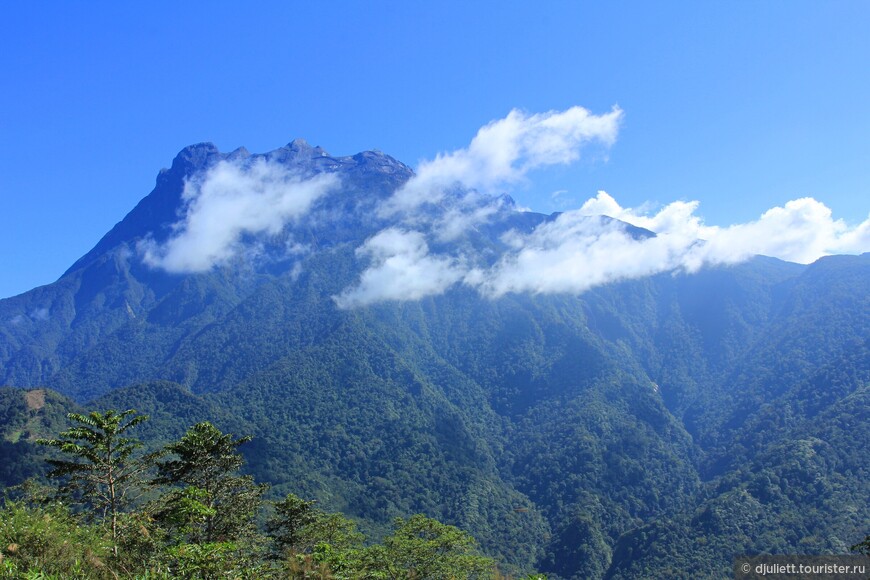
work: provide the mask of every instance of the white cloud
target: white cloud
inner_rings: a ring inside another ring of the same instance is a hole
[[[776,207],[767,211],[756,221],[723,228],[705,228],[705,235],[709,242],[704,248],[709,255],[708,261],[735,261],[757,253],[800,263],[810,263],[823,256],[838,253],[860,252],[870,250],[870,218],[855,228],[851,228],[842,220],[834,220],[830,209],[820,202],[812,198],[802,198],[788,202],[782,207]]]
[[[438,155],[434,160],[424,162],[417,168],[417,173],[382,206],[381,213],[386,217],[402,211],[410,211],[425,203],[437,203],[453,188],[476,189],[486,192],[522,180],[530,170],[543,166],[570,163],[579,159],[582,146],[592,141],[597,141],[609,147],[615,140],[623,112],[617,107],[604,115],[594,115],[582,107],[576,106],[561,112],[554,111],[530,115],[514,109],[505,118],[493,121],[481,128],[468,146],[450,153]]]
[[[599,191],[596,197],[588,200],[581,206],[579,212],[584,215],[604,215],[659,233],[666,232],[673,233],[677,231],[688,233],[697,237],[702,227],[701,219],[693,215],[700,203],[696,201],[685,202],[681,201],[672,202],[653,215],[649,215],[644,207],[637,209],[621,207],[615,199],[604,191]]]
[[[470,191],[464,196],[449,204],[445,203],[440,209],[440,215],[431,221],[431,228],[439,242],[450,242],[459,238],[467,231],[479,225],[489,222],[496,214],[505,209],[513,209],[504,197],[495,198]]]
[[[522,211],[495,194],[502,188],[522,180],[534,168],[577,161],[584,145],[592,141],[608,146],[615,141],[622,117],[620,108],[598,116],[578,106],[565,110],[530,115],[517,110],[481,128],[468,146],[421,164],[416,175],[376,209],[386,226],[356,250],[357,257],[367,265],[356,284],[333,297],[339,307],[350,308],[385,301],[414,300],[443,293],[459,283],[492,298],[509,293],[580,293],[595,286],[667,272],[694,272],[705,266],[734,263],[761,254],[806,264],[827,254],[870,251],[870,218],[854,227],[833,218],[829,208],[812,198],[797,199],[764,212],[756,221],[726,226],[707,225],[698,213],[698,201],[676,201],[654,210],[651,206],[623,207],[606,191],[526,232],[511,231],[502,236],[503,247],[491,246],[477,252],[469,241],[453,243],[479,224],[501,221],[509,211]],[[338,186],[338,177],[332,173],[303,178],[280,164],[260,159],[251,164],[223,161],[185,184],[184,213],[170,239],[161,245],[149,239],[138,247],[147,264],[175,272],[200,272],[236,256],[255,256],[266,244],[261,235],[278,235],[287,224],[305,217],[310,225],[322,225],[344,218],[340,210],[311,212],[315,202]],[[300,276],[302,258],[315,250],[288,237],[283,240],[287,258],[296,260],[291,276]],[[572,203],[565,189],[551,193],[553,201]],[[624,226],[624,222],[654,232],[646,237]]]
[[[858,253],[870,250],[870,218],[855,227],[850,227],[842,220],[834,220],[830,209],[814,198],[802,198],[788,202],[783,206],[767,210],[756,221],[724,227],[707,225],[695,214],[700,204],[696,201],[671,203],[652,215],[630,208],[623,208],[607,193],[600,191],[596,197],[587,201],[579,211],[585,215],[606,215],[655,232],[663,236],[670,236],[682,240],[686,245],[682,266],[689,271],[694,271],[706,264],[721,264],[737,262],[758,254],[776,257],[784,260],[807,264],[823,256],[838,253]],[[696,239],[706,240],[704,244],[693,244]]]
[[[566,212],[537,226],[529,233],[511,231],[502,236],[506,249],[494,265],[484,266],[479,256],[440,256],[431,254],[422,233],[386,230],[368,241],[358,253],[372,257],[373,265],[362,274],[359,286],[344,292],[338,302],[341,307],[361,306],[384,300],[413,300],[443,292],[458,282],[477,289],[482,295],[493,298],[512,293],[552,294],[559,293],[579,294],[596,286],[668,272],[694,272],[705,266],[735,263],[760,254],[806,264],[831,253],[855,253],[870,251],[870,218],[854,228],[832,217],[829,207],[811,198],[802,198],[768,210],[755,221],[723,227],[706,225],[697,213],[699,202],[674,201],[655,212],[625,208],[603,191],[577,210]],[[633,232],[621,221],[652,231],[656,235]]]
[[[186,214],[176,227],[176,233],[161,246],[151,240],[141,243],[139,247],[147,264],[173,272],[201,272],[236,255],[240,249],[240,240],[244,235],[277,234],[288,223],[305,215],[315,201],[338,186],[338,178],[333,174],[321,174],[306,179],[292,172],[280,164],[259,159],[248,167],[239,162],[221,161],[203,174],[186,182],[183,196]]]
[[[503,240],[513,249],[504,254],[494,267],[478,274],[479,289],[485,296],[496,297],[509,293],[565,293],[578,294],[593,287],[622,280],[643,277],[674,269],[678,264],[679,251],[684,242],[671,236],[640,238],[633,237],[623,224],[595,216],[587,216],[578,211],[562,213],[555,220],[540,225],[529,234],[509,233]]]
[[[447,256],[432,256],[423,234],[416,231],[406,231],[396,228],[387,228],[369,239],[356,251],[357,255],[371,260],[371,264],[362,274],[358,285],[333,298],[341,309],[367,305],[375,302],[397,300],[417,300],[427,296],[440,294],[462,278],[463,270],[456,260]]]

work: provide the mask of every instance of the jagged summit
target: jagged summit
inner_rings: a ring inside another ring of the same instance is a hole
[[[278,164],[293,172],[309,176],[321,173],[336,173],[341,174],[345,191],[354,196],[370,196],[373,190],[378,190],[377,197],[385,196],[413,175],[412,169],[394,158],[379,151],[364,151],[351,156],[332,157],[323,147],[312,147],[304,138],[296,138],[283,147],[261,154],[252,154],[244,146],[223,154],[213,142],[203,142],[186,146],[175,156],[170,167],[159,171],[155,187],[123,220],[118,223],[98,242],[94,248],[77,261],[65,272],[64,276],[85,266],[119,245],[133,243],[146,237],[151,237],[159,241],[166,239],[173,231],[184,205],[182,197],[186,182],[192,177],[203,173],[221,161],[251,163],[259,159]]]
[[[165,174],[182,174],[186,176],[197,171],[202,170],[221,160],[233,161],[238,160],[263,158],[278,162],[299,164],[305,160],[315,161],[319,167],[327,169],[350,165],[366,166],[371,169],[380,169],[387,173],[413,173],[410,167],[377,149],[360,152],[354,155],[334,156],[320,146],[313,146],[305,139],[300,137],[292,140],[286,145],[265,153],[257,154],[252,153],[243,145],[228,153],[222,153],[214,143],[208,142],[197,143],[184,147],[174,158],[170,168],[161,170],[158,179],[158,184]]]
[[[288,143],[287,147],[293,149],[307,149],[312,148],[305,138],[297,137],[292,140]]]
[[[202,142],[185,147],[175,156],[170,169],[165,171],[186,171],[195,167],[201,166],[213,157],[220,155],[220,152],[216,145],[210,142]]]
[[[295,138],[285,147],[297,153],[305,152],[321,156],[330,156],[321,146],[312,147],[304,138]]]

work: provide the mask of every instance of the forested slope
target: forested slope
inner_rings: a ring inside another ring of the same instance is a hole
[[[253,434],[245,468],[280,494],[292,492],[354,517],[376,538],[388,532],[391,518],[421,512],[467,530],[511,569],[540,569],[557,578],[650,577],[703,569],[714,577],[729,569],[732,554],[747,552],[842,552],[867,534],[867,416],[870,255],[825,257],[808,267],[759,256],[736,265],[670,272],[600,285],[581,293],[507,293],[493,297],[459,284],[434,295],[348,307],[336,298],[365,273],[359,246],[386,228],[401,229],[374,208],[412,175],[407,167],[380,152],[340,158],[297,141],[268,158],[311,176],[329,172],[342,176],[340,193],[324,199],[311,219],[290,224],[278,234],[245,241],[251,252],[197,273],[172,273],[145,264],[141,244],[170,240],[188,179],[221,160],[258,160],[243,150],[224,155],[206,144],[186,149],[160,177],[154,191],[56,283],[0,302],[0,379],[12,387],[53,389],[71,398],[57,408],[135,408],[152,416],[141,436],[153,446],[178,438],[189,424],[207,420],[232,432]],[[430,247],[459,248],[492,265],[513,236],[559,218],[515,210],[508,200],[498,200],[489,223],[446,241],[431,233]],[[41,471],[23,433],[34,419],[18,391],[3,391],[4,447],[21,460],[3,473],[6,485]],[[653,233],[607,221],[598,222],[642,240]],[[46,417],[45,428],[60,429],[62,424]]]

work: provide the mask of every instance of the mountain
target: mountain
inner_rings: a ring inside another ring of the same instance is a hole
[[[240,149],[225,155],[208,143],[187,147],[158,176],[155,189],[56,282],[0,302],[0,385],[8,426],[4,439],[22,467],[3,476],[8,485],[31,473],[32,449],[19,446],[35,411],[22,402],[40,398],[17,389],[53,389],[68,408],[136,408],[153,416],[139,434],[154,444],[175,438],[194,421],[212,420],[224,430],[255,435],[246,452],[249,471],[280,495],[291,491],[358,518],[367,533],[383,534],[392,518],[420,512],[469,530],[510,571],[541,569],[554,578],[626,578],[730,574],[731,556],[742,553],[841,553],[868,534],[868,359],[870,319],[870,255],[826,257],[807,267],[761,256],[730,266],[618,272],[603,277],[592,267],[584,286],[545,287],[527,275],[546,264],[560,239],[643,248],[656,234],[608,218],[518,211],[511,200],[450,186],[432,200],[415,199],[413,170],[379,151],[338,158],[300,140],[261,156]]]

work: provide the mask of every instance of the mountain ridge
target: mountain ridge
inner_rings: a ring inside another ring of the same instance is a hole
[[[870,467],[860,451],[870,439],[863,403],[867,387],[866,341],[870,335],[870,255],[825,257],[807,266],[759,256],[736,264],[704,267],[693,273],[678,268],[630,278],[604,279],[582,291],[513,291],[487,295],[472,276],[510,266],[503,256],[531,238],[539,261],[560,237],[534,238],[544,232],[642,243],[655,233],[600,217],[519,212],[510,199],[455,188],[398,216],[383,209],[415,177],[411,168],[378,151],[337,158],[298,139],[283,147],[259,156],[240,149],[223,155],[210,143],[183,148],[143,200],[55,283],[0,301],[0,384],[26,388],[49,387],[81,404],[145,410],[156,418],[148,437],[165,438],[192,421],[207,418],[255,437],[246,458],[257,479],[349,513],[377,536],[392,518],[420,511],[470,530],[511,571],[539,569],[556,578],[657,577],[667,564],[683,572],[730,573],[730,554],[769,550],[836,551],[863,538]],[[203,195],[246,195],[251,187],[267,197],[248,202],[279,212],[285,187],[304,188],[321,175],[336,175],[336,181],[314,182],[305,206],[292,206],[278,228],[269,222],[242,232],[228,244],[227,257],[197,271],[173,272],[145,261],[142,243],[163,249],[188,231]],[[342,304],[347,290],[389,272],[434,281],[437,291],[416,295],[413,284],[383,300]],[[753,513],[759,525],[741,529],[744,514]],[[835,502],[850,506],[848,515],[834,511]]]

